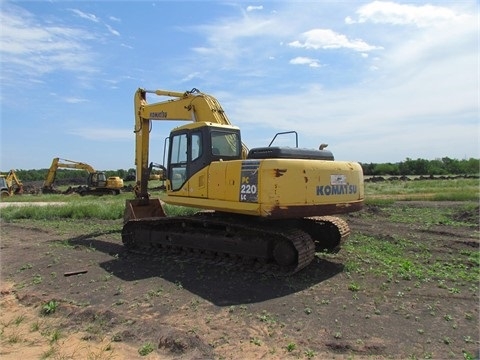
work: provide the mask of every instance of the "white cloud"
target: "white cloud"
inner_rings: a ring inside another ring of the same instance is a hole
[[[261,5],[259,6],[247,6],[246,11],[247,9],[247,12],[258,10],[263,10],[263,6]]]
[[[100,20],[96,15],[83,12],[77,9],[70,9],[71,13],[72,12],[81,18],[86,19],[90,21],[98,23]]]
[[[441,21],[435,23],[435,26],[414,28],[408,32],[408,36],[404,36],[404,32],[399,30],[398,35],[392,37],[392,42],[386,46],[390,49],[384,52],[382,59],[376,64],[396,75],[395,78],[402,78],[401,74],[409,81],[416,76],[421,77],[424,72],[429,73],[433,70],[437,70],[437,82],[452,76],[465,80],[472,77],[473,72],[478,71],[478,35],[479,27],[478,20],[467,12],[450,17],[444,16]],[[392,34],[397,33],[390,27]],[[419,22],[418,18],[415,18],[415,23]],[[410,24],[405,22],[404,27]]]
[[[354,21],[349,17],[345,18],[347,23],[352,23],[356,22],[363,23],[367,22],[400,25],[414,25],[418,27],[426,27],[445,22],[449,22],[460,19],[463,17],[455,13],[452,9],[440,6],[436,6],[428,4],[422,5],[401,4],[387,1],[375,1],[362,6],[357,10],[358,20]]]
[[[340,90],[317,86],[314,80],[302,85],[310,89],[290,95],[270,94],[266,97],[242,98],[230,111],[230,117],[248,132],[243,135],[256,138],[255,134],[260,132],[254,119],[261,118],[266,129],[270,128],[270,133],[294,129],[311,143],[303,144],[313,148],[320,140],[331,144],[331,149],[337,157],[350,158],[356,156],[356,149],[362,153],[363,158],[357,160],[366,162],[400,161],[408,157],[421,158],[478,156],[478,116],[479,112],[478,93],[478,25],[473,17],[463,13],[461,22],[453,20],[431,28],[416,27],[406,35],[400,30],[391,29],[381,57],[374,57],[368,69],[376,71],[361,73],[362,81],[343,85]],[[298,58],[297,63],[308,63],[307,59]],[[299,112],[292,111],[292,103],[298,109],[303,109]],[[254,132],[248,133],[250,126],[257,126]],[[250,109],[255,109],[255,116],[251,116]],[[250,145],[263,146],[259,143]]]
[[[110,25],[106,24],[105,25],[106,27],[110,33],[116,36],[120,36],[120,34],[117,30],[113,29]]]
[[[195,47],[191,50],[199,54],[204,55],[209,55],[214,53],[215,51],[215,49],[214,48],[202,47]]]
[[[314,59],[306,57],[297,57],[295,58],[290,60],[289,63],[295,65],[307,65],[311,67],[319,67],[321,66],[319,61],[316,59]]]
[[[336,91],[314,87],[306,91],[288,95],[272,94],[261,97],[245,97],[235,101],[234,105],[224,107],[233,123],[243,129],[243,138],[250,147],[265,146],[265,142],[259,142],[258,135],[268,133],[272,136],[278,131],[296,130],[299,134],[301,147],[317,148],[320,142],[327,142],[337,159],[354,160],[365,162],[400,161],[408,157],[432,158],[432,156],[448,156],[460,158],[466,153],[475,156],[478,145],[472,140],[478,132],[478,122],[467,120],[476,118],[475,101],[472,91],[476,88],[473,84],[467,85],[464,79],[446,79],[439,85],[437,77],[437,69],[423,77],[398,86],[395,79],[385,79],[367,87],[364,84]],[[450,90],[445,91],[447,83],[451,86]],[[302,111],[292,111],[292,103],[295,108]],[[263,119],[259,125],[257,119]]]
[[[357,22],[354,20],[349,16],[348,15],[345,19],[345,23],[348,24],[354,24]]]
[[[292,49],[350,49],[360,54],[361,64],[350,62],[355,67],[342,69],[341,85],[322,83],[326,75],[339,69],[327,68],[321,78],[313,77],[296,84],[296,90],[287,95],[283,92],[291,78],[287,77],[277,91],[270,91],[268,96],[251,95],[224,97],[228,100],[223,105],[233,123],[240,126],[245,140],[254,139],[249,146],[265,146],[258,139],[266,133],[273,135],[276,131],[297,130],[307,140],[306,147],[317,147],[320,140],[331,143],[332,150],[337,157],[354,159],[360,151],[364,157],[360,161],[400,161],[408,157],[451,156],[461,158],[465,153],[475,156],[478,149],[478,24],[468,10],[462,12],[448,8],[373,2],[371,6],[360,7],[355,17],[344,17],[348,27],[343,27],[343,32],[333,30],[334,26],[325,19],[325,27],[319,28],[313,9],[304,13],[291,7],[290,17],[295,21],[289,26],[282,25],[285,13],[279,7],[277,16],[263,18],[265,28],[236,29],[240,25],[248,24],[244,18],[227,22],[235,29],[213,27],[208,29],[222,34],[215,48],[227,48],[230,41],[235,43],[250,34],[255,34],[255,43],[264,45],[268,39],[295,39],[288,43]],[[310,65],[315,58],[299,56],[290,59],[290,64]],[[286,54],[280,51],[269,54],[266,58],[284,59]],[[281,32],[274,34],[269,31],[274,24]],[[448,149],[444,146],[455,133]],[[354,80],[348,73],[356,73]],[[292,103],[295,108],[302,111],[292,111]]]
[[[331,49],[346,48],[361,52],[365,52],[382,48],[380,47],[371,45],[360,39],[348,39],[345,35],[337,33],[329,29],[312,29],[301,34],[302,41],[296,40],[288,44],[289,46],[298,48],[313,49]]]
[[[47,25],[39,23],[27,12],[20,8],[10,6],[2,9],[0,13],[0,20],[2,27],[0,34],[0,53],[2,57],[2,77],[8,84],[11,80],[4,78],[12,73],[23,76],[39,77],[47,73],[60,70],[65,70],[75,72],[91,72],[95,71],[92,54],[86,42],[94,38],[91,34],[83,30],[72,27]]]
[[[187,82],[197,78],[201,77],[201,73],[199,72],[192,72],[194,73],[190,73],[186,76],[179,81],[181,82]]]
[[[279,48],[278,44],[281,42],[284,37],[290,37],[296,26],[296,20],[291,18],[285,13],[280,14],[273,12],[266,14],[256,11],[243,11],[233,16],[217,19],[209,24],[198,25],[191,28],[205,38],[205,42],[196,46],[191,49],[199,55],[205,56],[205,60],[210,62],[211,66],[217,68],[220,61],[225,68],[238,67],[238,64],[247,59],[247,64],[252,64],[259,59],[267,59],[273,56]],[[289,26],[284,26],[288,22]],[[244,62],[241,66],[245,66]]]
[[[90,100],[83,98],[68,97],[64,99],[65,101],[65,102],[74,104],[79,103],[87,102]]]

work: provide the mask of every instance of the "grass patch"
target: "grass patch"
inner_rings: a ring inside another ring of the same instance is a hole
[[[133,198],[133,193],[122,193],[116,196],[87,196],[50,194],[40,195],[26,195],[11,197],[1,201],[10,202],[61,202],[62,206],[14,206],[6,207],[1,210],[0,217],[7,221],[18,219],[40,220],[79,219],[122,220],[126,201]],[[399,199],[404,200],[464,201],[479,202],[480,198],[479,183],[478,179],[457,179],[453,180],[422,180],[400,181],[387,181],[376,183],[365,183],[365,204],[385,207]],[[196,212],[200,209],[169,205],[165,204],[165,211],[168,216],[187,216]],[[151,198],[161,198],[164,193],[160,191],[151,191]]]
[[[352,236],[349,241],[345,244],[344,249],[348,254],[348,260],[345,268],[347,272],[364,273],[369,272],[388,279],[388,281],[403,280],[409,280],[422,282],[433,281],[437,282],[440,287],[444,287],[452,292],[454,291],[447,286],[445,282],[453,282],[464,281],[472,284],[480,282],[480,255],[474,250],[460,253],[444,254],[442,259],[436,259],[430,250],[423,244],[411,240],[395,238],[387,240],[357,234]]]
[[[192,215],[198,212],[201,209],[191,208],[187,207],[164,204],[164,210],[167,216],[187,216]]]
[[[57,301],[55,300],[50,300],[42,306],[41,311],[40,311],[42,316],[43,315],[45,316],[53,314],[57,309],[59,305]]]
[[[112,203],[97,203],[90,201],[86,202],[72,203],[67,203],[63,205],[41,206],[22,206],[20,207],[12,206],[2,209],[1,217],[7,221],[15,219],[52,220],[59,219],[91,219],[110,220],[121,219],[123,216],[124,208],[124,204],[114,202]]]
[[[82,197],[74,195],[63,195],[51,194],[39,196],[31,196],[27,195],[8,198],[6,202],[52,202],[61,204],[41,206],[36,205],[10,206],[1,209],[0,217],[7,221],[27,219],[32,220],[48,220],[71,219],[75,220],[82,219],[115,220],[122,220],[124,212],[126,200],[133,199],[133,194],[128,193],[124,193],[117,196],[86,196]],[[199,209],[164,204],[167,216],[183,216],[195,214]],[[151,198],[161,197],[162,192],[151,193]]]
[[[480,200],[479,183],[479,179],[456,179],[452,180],[418,180],[402,181],[398,180],[392,181],[386,181],[375,183],[365,183],[365,193],[366,199],[389,199],[416,200],[447,201],[474,201],[478,202]]]
[[[466,213],[470,213],[476,211],[471,204],[467,204],[459,210],[454,210],[450,208],[439,209],[437,208],[417,208],[409,206],[407,202],[404,206],[388,207],[382,209],[384,213],[388,215],[390,221],[401,223],[423,224],[427,227],[430,225],[466,226],[473,224],[478,225],[478,219],[474,219],[467,217],[463,218],[456,215],[463,212]]]
[[[427,228],[432,225],[467,226],[478,226],[479,222],[479,206],[477,202],[467,201],[462,202],[461,206],[449,207],[450,206],[436,207],[419,207],[411,206],[408,201],[401,204],[395,203],[395,201],[390,199],[367,199],[366,205],[371,207],[372,211],[363,212],[360,216],[365,217],[376,217],[381,216],[389,219],[388,221],[400,223],[412,224],[416,224]]]
[[[138,349],[138,353],[142,356],[145,356],[149,354],[154,351],[154,347],[152,343],[148,342],[144,344]]]

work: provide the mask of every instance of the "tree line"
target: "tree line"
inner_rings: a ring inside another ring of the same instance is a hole
[[[443,157],[445,158],[432,160],[418,159],[415,160],[408,158],[404,161],[397,163],[386,163],[376,164],[372,163],[368,164],[361,164],[363,169],[364,175],[420,175],[427,175],[431,176],[436,175],[479,175],[480,171],[480,160],[472,158],[465,160],[452,159],[448,157]]]
[[[404,161],[396,163],[361,163],[364,174],[368,176],[373,175],[377,176],[390,175],[468,175],[480,175],[480,159],[473,158],[460,160],[443,157],[445,158],[432,160],[408,158]],[[86,171],[81,170],[61,169],[57,169],[56,180],[61,180],[86,181],[88,175]],[[48,169],[29,170],[20,170],[15,170],[18,178],[22,181],[43,181],[46,177]],[[105,171],[107,176],[118,176],[125,180],[131,180],[131,175],[135,173],[135,169],[131,168],[127,170],[123,169]],[[0,172],[4,175],[9,170]]]
[[[56,183],[58,181],[67,180],[79,184],[86,183],[88,175],[88,171],[83,170],[61,169],[57,169],[55,179]],[[27,170],[15,169],[15,172],[20,181],[24,182],[33,181],[45,181],[49,169],[39,169]],[[104,171],[107,177],[114,176],[118,176],[122,178],[122,179],[126,179],[128,174],[134,173],[136,169],[132,169],[126,170],[122,169],[114,170],[110,170]],[[1,174],[5,174],[9,171],[1,171]]]

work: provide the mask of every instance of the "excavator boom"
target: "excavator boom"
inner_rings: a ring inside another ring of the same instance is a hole
[[[232,125],[217,99],[194,88],[190,91],[180,92],[161,90],[147,90],[140,88],[134,93],[135,125],[134,130],[136,142],[135,158],[137,182],[140,187],[140,198],[148,198],[149,156],[151,121],[177,121],[200,122],[209,122],[222,125]],[[170,98],[162,102],[151,103],[147,103],[147,93]],[[242,143],[242,156],[245,158],[248,152],[248,147]]]

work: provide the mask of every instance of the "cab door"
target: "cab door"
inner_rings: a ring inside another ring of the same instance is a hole
[[[204,149],[204,131],[201,129],[187,130],[183,130],[179,132],[171,133],[169,150],[168,173],[168,178],[171,184],[171,191],[179,191],[193,176],[208,165],[210,161],[207,158]]]

